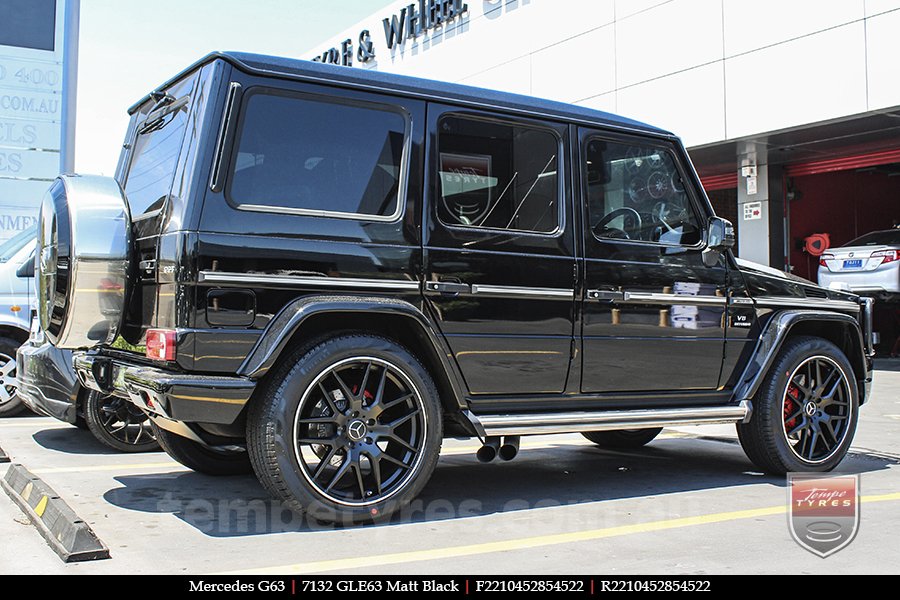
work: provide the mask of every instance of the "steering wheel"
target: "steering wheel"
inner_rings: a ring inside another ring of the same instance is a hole
[[[642,229],[643,225],[641,215],[635,209],[628,207],[622,207],[614,210],[607,214],[594,226],[593,231],[599,237],[604,237],[618,239],[631,239],[629,235],[625,230],[613,227],[609,227],[608,224],[620,216],[631,216],[635,221],[637,230]]]

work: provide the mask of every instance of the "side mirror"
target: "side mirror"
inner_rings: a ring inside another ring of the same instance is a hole
[[[718,264],[720,258],[728,249],[733,248],[735,243],[734,228],[731,222],[725,219],[717,217],[713,217],[709,220],[707,229],[706,246],[702,254],[704,264],[710,268]]]
[[[32,255],[24,263],[20,265],[16,272],[16,275],[21,278],[33,278],[35,275],[35,256],[33,252]]]

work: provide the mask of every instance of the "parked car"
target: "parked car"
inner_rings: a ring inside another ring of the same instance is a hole
[[[714,213],[680,140],[668,131],[591,109],[468,87],[288,59],[233,53],[208,55],[131,107],[131,123],[115,178],[64,175],[54,183],[41,209],[38,313],[48,339],[58,347],[75,349],[75,369],[84,386],[128,400],[151,416],[162,448],[185,466],[211,475],[254,471],[266,489],[295,509],[323,521],[360,522],[386,517],[419,494],[436,466],[443,436],[468,436],[483,439],[481,459],[514,458],[522,435],[579,432],[602,447],[641,447],[669,425],[734,423],[750,460],[769,473],[831,470],[845,457],[872,379],[872,301],[750,264],[739,265],[732,255],[733,227]],[[111,347],[118,337],[145,347],[144,354]]]
[[[125,399],[84,388],[80,383],[73,368],[71,351],[56,348],[46,340],[35,319],[30,339],[17,350],[17,371],[18,393],[23,403],[36,413],[52,417],[90,431],[99,442],[113,449],[124,452],[143,452],[160,450],[148,417],[142,410]]]
[[[33,279],[17,277],[17,273],[23,266],[28,267],[33,262],[37,224],[18,233],[0,245],[0,417],[12,416],[26,410],[17,393],[16,372],[16,349],[27,339],[33,311],[34,294]]]
[[[883,299],[900,299],[900,229],[889,229],[866,234],[840,247],[831,249],[820,257],[820,265],[818,271],[818,283],[824,287],[840,289],[868,295]]]

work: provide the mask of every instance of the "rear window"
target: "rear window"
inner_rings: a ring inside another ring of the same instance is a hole
[[[196,76],[178,84],[169,90],[169,97],[156,105],[149,101],[136,117],[138,122],[124,187],[133,218],[154,214],[162,209],[171,190],[189,120],[190,94],[196,81]]]
[[[383,221],[396,220],[401,212],[400,198],[407,120],[401,113],[379,105],[355,103],[273,91],[252,93],[246,104],[227,193],[229,201],[241,209],[322,216],[351,217]]]
[[[900,245],[900,229],[888,230],[872,232],[864,235],[844,245],[844,247],[867,246],[894,245]]]

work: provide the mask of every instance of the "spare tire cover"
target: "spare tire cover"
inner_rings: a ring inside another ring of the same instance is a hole
[[[131,219],[124,193],[116,181],[109,177],[65,175],[56,180],[46,194],[41,205],[36,264],[37,310],[40,324],[48,339],[57,347],[73,349],[113,343],[121,328],[132,271],[132,246]]]

